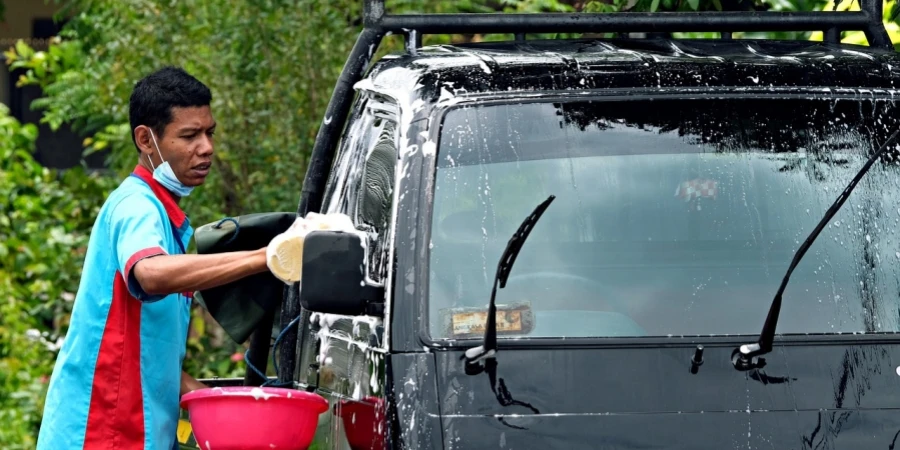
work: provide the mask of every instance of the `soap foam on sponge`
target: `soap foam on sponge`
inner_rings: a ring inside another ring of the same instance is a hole
[[[304,242],[306,236],[311,232],[317,230],[327,230],[334,231],[357,232],[351,220],[346,214],[322,214],[311,212],[304,218],[299,216],[292,225],[285,231],[271,240],[267,248],[267,265],[272,274],[287,284],[300,281],[302,270],[302,262]]]

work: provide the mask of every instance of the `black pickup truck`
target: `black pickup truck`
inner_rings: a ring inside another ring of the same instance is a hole
[[[337,85],[317,138],[298,212],[347,213],[365,235],[315,231],[305,241],[303,285],[285,290],[278,343],[279,380],[324,395],[333,407],[322,416],[313,449],[583,448],[588,449],[893,449],[900,434],[900,175],[897,144],[900,61],[881,22],[882,3],[863,0],[857,12],[484,15],[390,15],[381,0],[365,0],[365,26]],[[422,47],[423,33],[512,33],[513,41]],[[823,42],[732,39],[732,31],[824,31]],[[369,61],[387,32],[406,35],[406,51]],[[635,36],[637,32],[717,31],[722,39],[686,40]],[[612,39],[533,40],[528,33],[623,33]],[[841,31],[863,30],[870,46],[840,44]],[[254,340],[257,359],[266,360],[271,338]]]

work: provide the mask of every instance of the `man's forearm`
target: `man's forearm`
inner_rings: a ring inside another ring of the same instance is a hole
[[[151,295],[168,294],[182,292],[191,292],[220,286],[267,270],[265,248],[255,251],[248,251],[203,255],[192,254],[180,255],[165,255],[148,258],[138,262],[133,269],[135,277],[144,291]]]
[[[196,390],[201,389],[207,388],[207,386],[189,375],[186,372],[182,371],[181,381],[180,386],[180,396],[182,396],[189,392]]]

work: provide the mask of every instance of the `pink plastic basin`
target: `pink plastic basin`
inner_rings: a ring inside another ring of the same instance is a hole
[[[185,394],[181,400],[181,406],[188,411],[195,439],[202,450],[235,450],[278,449],[301,450],[309,447],[314,436],[320,414],[328,410],[327,400],[313,393],[281,388],[239,386],[202,389]]]

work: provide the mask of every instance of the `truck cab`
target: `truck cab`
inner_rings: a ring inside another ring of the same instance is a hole
[[[565,29],[566,19],[434,18],[385,15],[382,2],[369,0],[366,23],[325,116],[298,211],[348,214],[361,234],[315,232],[307,239],[302,284],[286,291],[278,350],[279,379],[324,396],[332,407],[321,417],[313,449],[462,448],[720,449],[725,448],[894,448],[900,432],[900,148],[893,143],[900,119],[895,98],[900,77],[900,59],[880,31],[881,6],[863,4],[868,22],[827,13],[800,13],[795,17],[741,13],[683,18],[631,15],[577,19],[573,31],[723,29],[824,29],[826,41],[706,40],[643,38],[528,40],[526,31]],[[417,33],[445,33],[451,28],[522,31],[515,41],[421,47]],[[368,63],[383,34],[405,28],[408,50]],[[864,29],[870,46],[840,44],[837,30]]]

